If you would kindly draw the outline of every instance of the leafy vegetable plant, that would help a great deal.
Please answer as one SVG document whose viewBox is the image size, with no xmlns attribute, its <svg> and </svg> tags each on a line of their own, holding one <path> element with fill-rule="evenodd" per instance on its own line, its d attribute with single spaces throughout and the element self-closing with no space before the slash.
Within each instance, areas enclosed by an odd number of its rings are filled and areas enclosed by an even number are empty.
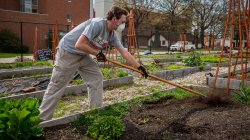
<svg viewBox="0 0 250 140">
<path fill-rule="evenodd" d="M 39 125 L 40 121 L 42 120 L 38 117 L 39 113 L 38 106 L 39 108 L 38 100 L 36 99 L 28 99 L 24 100 L 20 99 L 18 100 L 0 100 L 0 107 L 1 105 L 0 112 L 0 139 L 17 140 L 26 140 L 31 139 L 35 137 L 39 137 L 43 135 L 43 133 L 42 129 Z"/>
</svg>

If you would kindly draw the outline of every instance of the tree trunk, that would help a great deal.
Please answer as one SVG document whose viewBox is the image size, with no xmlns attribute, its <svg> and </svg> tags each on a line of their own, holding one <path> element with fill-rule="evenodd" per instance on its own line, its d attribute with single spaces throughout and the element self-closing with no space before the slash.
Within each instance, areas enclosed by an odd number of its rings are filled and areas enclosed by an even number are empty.
<svg viewBox="0 0 250 140">
<path fill-rule="evenodd" d="M 201 27 L 200 33 L 201 47 L 204 48 L 204 27 Z"/>
</svg>

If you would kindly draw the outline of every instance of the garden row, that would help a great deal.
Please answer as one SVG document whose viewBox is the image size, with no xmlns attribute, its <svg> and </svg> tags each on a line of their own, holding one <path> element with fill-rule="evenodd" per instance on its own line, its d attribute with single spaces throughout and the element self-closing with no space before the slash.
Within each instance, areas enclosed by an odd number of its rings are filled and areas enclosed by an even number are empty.
<svg viewBox="0 0 250 140">
<path fill-rule="evenodd" d="M 104 115 L 99 111 L 107 109 L 103 109 L 105 108 L 93 110 L 89 112 L 84 113 L 78 113 L 68 116 L 60 118 L 50 121 L 41 123 L 41 126 L 45 127 L 68 123 L 79 119 L 74 126 L 70 131 L 71 133 L 75 130 L 78 132 L 84 130 L 88 130 L 80 134 L 87 135 L 97 139 L 103 139 L 105 138 L 110 139 L 117 138 L 124 134 L 125 130 L 125 126 L 121 124 L 121 117 L 126 113 L 122 111 L 129 109 L 122 105 L 122 108 L 117 109 L 116 107 L 110 110 L 115 110 L 119 112 L 110 113 L 109 111 Z M 33 102 L 31 103 L 23 103 L 20 99 L 18 104 L 23 104 L 23 106 L 17 104 L 17 109 L 9 107 L 6 109 L 1 110 L 2 118 L 0 116 L 0 123 L 3 124 L 0 128 L 6 132 L 1 134 L 0 138 L 9 138 L 10 132 L 14 132 L 14 137 L 20 139 L 24 139 L 23 137 L 27 138 L 35 136 L 38 137 L 42 135 L 42 134 L 38 125 L 41 121 L 37 117 L 38 114 L 36 109 L 39 105 L 38 101 L 27 100 L 27 102 Z M 207 69 L 207 67 L 198 65 L 198 67 L 184 68 L 176 70 L 176 66 L 174 66 L 174 70 L 170 70 L 152 73 L 162 78 L 167 79 L 173 79 L 179 77 L 188 75 L 188 74 L 197 72 L 201 70 Z M 122 84 L 127 84 L 133 82 L 133 76 L 126 76 L 124 77 L 115 79 L 111 79 L 104 81 L 104 87 L 116 86 Z M 11 101 L 13 100 L 9 98 L 20 98 L 35 97 L 41 99 L 43 95 L 44 91 L 36 91 L 38 92 L 29 93 L 6 97 L 2 98 L 2 99 L 7 99 Z M 86 90 L 86 86 L 82 85 L 74 85 L 67 87 L 67 91 L 66 94 L 73 93 L 80 95 L 83 95 Z M 148 124 L 148 122 L 151 122 L 152 117 L 149 115 L 136 120 L 139 122 L 139 125 L 144 124 Z M 57 134 L 48 130 L 49 131 L 45 131 L 45 138 L 50 139 L 49 136 L 54 136 L 54 138 L 60 139 Z M 161 63 L 153 63 L 152 66 L 148 64 L 147 68 L 150 70 L 153 65 L 153 71 L 155 68 L 161 68 L 165 69 Z M 21 122 L 14 125 L 13 123 L 11 127 L 7 127 L 12 121 L 11 119 L 15 118 Z M 171 95 L 167 94 L 167 99 L 172 99 L 175 93 L 171 93 Z M 25 128 L 20 133 L 16 133 L 20 127 Z M 155 98 L 150 97 L 151 103 L 155 104 L 154 100 Z M 100 125 L 105 127 L 109 129 L 104 130 L 100 129 Z M 18 129 L 12 130 L 8 130 L 13 127 Z M 159 96 L 164 98 L 166 94 L 164 92 L 164 96 Z M 66 127 L 71 126 L 71 124 L 67 124 Z M 138 133 L 138 136 L 144 136 L 139 133 Z M 111 124 L 106 124 L 107 122 L 111 122 Z M 66 135 L 65 131 L 60 131 L 62 132 Z M 2 105 L 6 105 L 6 103 L 2 103 Z M 30 130 L 30 128 L 34 128 L 34 130 Z M 17 114 L 24 114 L 21 116 Z M 212 67 L 208 67 L 209 70 Z M 6 110 L 12 110 L 7 112 Z M 89 113 L 91 115 L 85 115 Z M 81 117 L 79 117 L 83 114 L 85 114 Z M 111 115 L 115 113 L 117 115 Z M 2 135 L 6 133 L 8 135 Z M 163 135 L 167 138 L 168 136 Z M 182 96 L 182 93 L 179 95 Z M 90 112 L 94 112 L 93 114 Z M 24 123 L 23 121 L 27 121 Z M 0 100 L 5 101 L 7 100 Z M 35 127 L 31 126 L 34 125 Z"/>
</svg>

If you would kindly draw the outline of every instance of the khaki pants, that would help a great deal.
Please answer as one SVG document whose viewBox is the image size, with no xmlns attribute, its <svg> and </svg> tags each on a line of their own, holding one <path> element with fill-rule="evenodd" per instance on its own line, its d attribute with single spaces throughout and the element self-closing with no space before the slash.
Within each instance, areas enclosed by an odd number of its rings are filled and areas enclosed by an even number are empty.
<svg viewBox="0 0 250 140">
<path fill-rule="evenodd" d="M 43 98 L 42 103 L 39 109 L 40 111 L 40 115 L 41 119 L 46 120 L 48 120 L 52 118 L 56 106 L 58 102 L 64 93 L 65 89 L 67 85 L 73 77 L 74 73 L 78 70 L 78 71 L 82 78 L 85 82 L 87 86 L 89 100 L 90 102 L 90 107 L 101 107 L 103 104 L 103 76 L 99 69 L 98 64 L 88 55 L 85 56 L 77 55 L 70 53 L 60 48 L 59 48 L 57 52 L 56 57 L 55 66 L 53 70 L 51 79 L 49 84 L 46 90 Z"/>
</svg>

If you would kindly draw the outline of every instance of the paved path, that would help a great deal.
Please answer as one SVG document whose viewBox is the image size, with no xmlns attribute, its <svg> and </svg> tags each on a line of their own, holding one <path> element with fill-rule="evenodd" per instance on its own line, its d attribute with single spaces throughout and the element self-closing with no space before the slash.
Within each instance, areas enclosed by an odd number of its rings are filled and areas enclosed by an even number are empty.
<svg viewBox="0 0 250 140">
<path fill-rule="evenodd" d="M 0 58 L 0 63 L 11 63 L 15 62 L 15 59 L 19 58 L 17 57 L 14 57 L 10 58 Z M 24 56 L 23 59 L 27 58 L 32 59 L 33 59 L 33 56 Z"/>
</svg>

